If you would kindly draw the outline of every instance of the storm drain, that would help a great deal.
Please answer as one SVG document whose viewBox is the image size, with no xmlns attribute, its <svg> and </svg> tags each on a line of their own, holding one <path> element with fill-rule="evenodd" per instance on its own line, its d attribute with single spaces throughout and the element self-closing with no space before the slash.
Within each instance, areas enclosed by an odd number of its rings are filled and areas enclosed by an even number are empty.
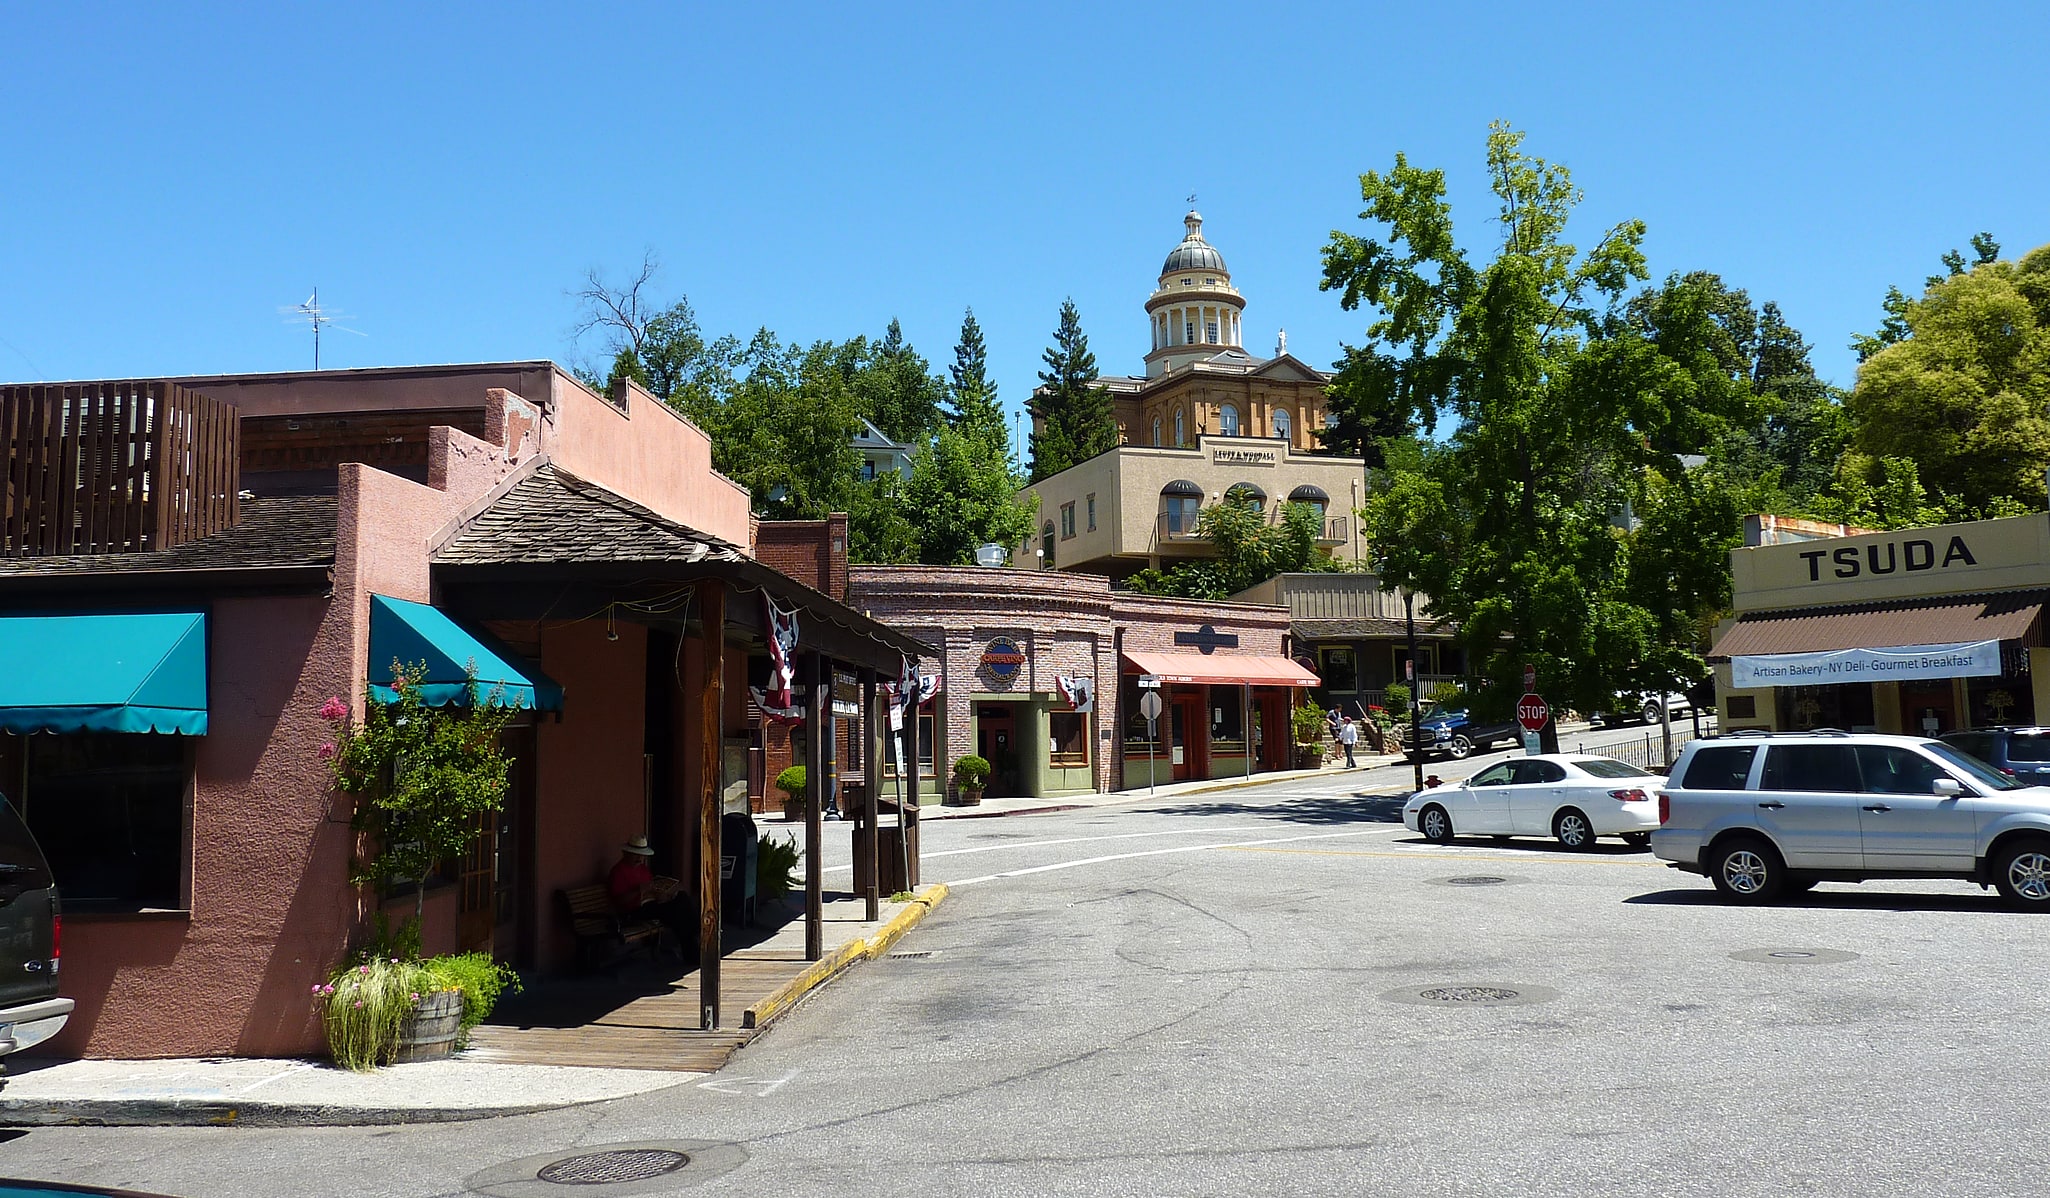
<svg viewBox="0 0 2050 1198">
<path fill-rule="evenodd" d="M 1859 959 L 1858 953 L 1822 948 L 1759 948 L 1730 953 L 1731 959 L 1739 961 L 1796 965 L 1845 963 Z"/>
<path fill-rule="evenodd" d="M 691 1159 L 686 1153 L 657 1149 L 634 1149 L 585 1154 L 556 1161 L 540 1169 L 536 1175 L 540 1181 L 563 1185 L 603 1185 L 644 1180 L 677 1171 L 687 1165 Z"/>
<path fill-rule="evenodd" d="M 1475 886 L 1496 885 L 1505 883 L 1507 879 L 1501 876 L 1483 875 L 1474 875 L 1449 878 L 1445 880 L 1446 884 L 1458 886 Z"/>
<path fill-rule="evenodd" d="M 887 959 L 894 960 L 923 960 L 933 958 L 935 950 L 919 950 L 913 951 L 894 952 L 887 954 Z"/>
<path fill-rule="evenodd" d="M 1558 992 L 1547 987 L 1516 983 L 1473 982 L 1469 983 L 1450 983 L 1419 988 L 1406 988 L 1384 993 L 1379 996 L 1384 1001 L 1436 1007 L 1494 1007 L 1527 1005 L 1549 1001 L 1558 997 Z"/>
</svg>

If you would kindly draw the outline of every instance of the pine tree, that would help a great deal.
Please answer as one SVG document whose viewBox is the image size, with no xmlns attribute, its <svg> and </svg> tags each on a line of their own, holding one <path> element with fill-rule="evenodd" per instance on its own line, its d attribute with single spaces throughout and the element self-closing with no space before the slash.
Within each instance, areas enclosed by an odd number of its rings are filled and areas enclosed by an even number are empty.
<svg viewBox="0 0 2050 1198">
<path fill-rule="evenodd" d="M 988 376 L 986 344 L 971 307 L 966 311 L 955 353 L 948 398 L 948 420 L 953 427 L 972 441 L 1008 455 L 1008 444 L 997 386 Z"/>
<path fill-rule="evenodd" d="M 928 362 L 905 341 L 899 321 L 892 319 L 883 338 L 870 349 L 864 344 L 852 376 L 862 414 L 893 440 L 915 444 L 924 442 L 940 421 L 940 405 L 947 391 L 942 380 L 931 372 Z"/>
<path fill-rule="evenodd" d="M 1049 369 L 1038 373 L 1042 385 L 1031 401 L 1036 426 L 1031 437 L 1031 481 L 1040 481 L 1116 447 L 1118 433 L 1109 392 L 1094 383 L 1100 375 L 1071 298 L 1063 302 L 1054 343 L 1042 355 Z"/>
</svg>

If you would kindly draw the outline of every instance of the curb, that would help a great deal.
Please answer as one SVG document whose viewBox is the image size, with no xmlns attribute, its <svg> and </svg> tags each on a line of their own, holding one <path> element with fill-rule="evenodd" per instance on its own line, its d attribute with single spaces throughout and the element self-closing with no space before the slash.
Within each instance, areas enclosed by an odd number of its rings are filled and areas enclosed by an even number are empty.
<svg viewBox="0 0 2050 1198">
<path fill-rule="evenodd" d="M 0 1127 L 133 1127 L 356 1127 L 463 1122 L 552 1111 L 606 1099 L 477 1108 L 369 1107 L 217 1101 L 168 1102 L 153 1099 L 68 1101 L 0 1098 Z"/>
<path fill-rule="evenodd" d="M 796 1004 L 802 997 L 858 962 L 878 958 L 921 921 L 949 895 L 949 888 L 942 882 L 923 887 L 894 917 L 872 935 L 851 941 L 811 966 L 767 997 L 746 1009 L 741 1025 L 743 1029 L 758 1030 L 765 1027 Z"/>
</svg>

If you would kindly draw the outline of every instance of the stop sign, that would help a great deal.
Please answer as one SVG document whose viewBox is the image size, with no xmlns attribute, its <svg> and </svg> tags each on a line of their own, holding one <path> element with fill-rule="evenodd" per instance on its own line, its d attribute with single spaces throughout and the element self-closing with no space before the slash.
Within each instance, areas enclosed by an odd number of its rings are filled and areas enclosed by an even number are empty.
<svg viewBox="0 0 2050 1198">
<path fill-rule="evenodd" d="M 1542 697 L 1534 693 L 1527 693 L 1519 700 L 1516 711 L 1518 723 L 1526 730 L 1535 733 L 1541 731 L 1550 719 L 1551 713 L 1548 705 Z"/>
</svg>

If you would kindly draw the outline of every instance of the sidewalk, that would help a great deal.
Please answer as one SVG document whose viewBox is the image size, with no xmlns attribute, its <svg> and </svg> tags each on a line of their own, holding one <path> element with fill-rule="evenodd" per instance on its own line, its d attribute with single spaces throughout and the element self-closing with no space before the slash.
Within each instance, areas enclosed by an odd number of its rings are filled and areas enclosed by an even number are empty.
<svg viewBox="0 0 2050 1198">
<path fill-rule="evenodd" d="M 687 1002 L 692 1026 L 634 1024 L 634 1015 L 595 1027 L 600 1033 L 621 1033 L 678 1050 L 702 1066 L 687 1069 L 598 1067 L 531 1062 L 536 1055 L 521 1048 L 521 1027 L 488 1024 L 476 1030 L 471 1048 L 447 1060 L 393 1066 L 361 1075 L 315 1060 L 216 1058 L 129 1061 L 8 1058 L 0 1097 L 0 1126 L 199 1126 L 350 1126 L 457 1121 L 534 1112 L 615 1099 L 698 1081 L 810 992 L 856 963 L 880 956 L 946 897 L 946 886 L 933 884 L 905 903 L 884 903 L 879 922 L 865 922 L 863 901 L 849 897 L 825 904 L 823 961 L 803 962 L 804 923 L 800 915 L 759 942 L 723 958 L 733 969 L 784 966 L 779 983 L 742 1009 L 729 992 L 722 1028 L 708 1033 L 695 1028 L 695 972 L 675 978 L 679 1002 Z M 549 1055 L 559 1056 L 561 1036 L 583 1030 L 547 1028 L 557 1043 Z"/>
</svg>

